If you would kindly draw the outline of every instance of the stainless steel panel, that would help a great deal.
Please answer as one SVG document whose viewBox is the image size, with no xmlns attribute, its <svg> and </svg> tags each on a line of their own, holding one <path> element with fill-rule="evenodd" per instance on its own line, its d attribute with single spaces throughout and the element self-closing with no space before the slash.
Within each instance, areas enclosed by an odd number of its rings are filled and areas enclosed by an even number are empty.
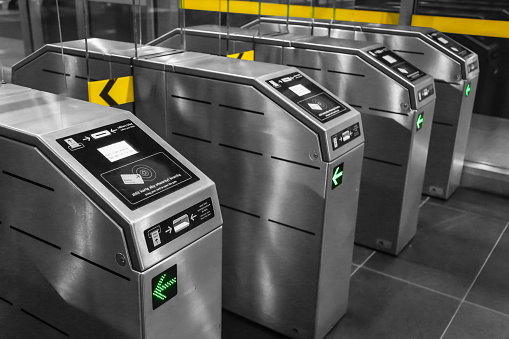
<svg viewBox="0 0 509 339">
<path fill-rule="evenodd" d="M 442 126 L 433 130 L 431 136 L 432 144 L 427 165 L 425 184 L 423 190 L 425 194 L 447 199 L 453 194 L 458 185 L 465 154 L 466 142 L 469 126 L 468 122 L 472 113 L 472 105 L 473 97 L 464 95 L 464 89 L 469 83 L 475 91 L 480 70 L 467 71 L 467 65 L 479 61 L 475 52 L 463 57 L 454 53 L 446 47 L 434 41 L 426 35 L 437 31 L 429 28 L 386 25 L 346 22 L 337 22 L 333 24 L 325 22 L 318 22 L 314 25 L 322 28 L 329 27 L 331 38 L 352 39 L 380 43 L 385 45 L 401 56 L 439 81 L 434 81 L 437 92 L 437 100 L 435 116 L 436 125 L 442 124 Z M 280 31 L 282 26 L 286 26 L 285 20 L 269 18 L 265 18 L 258 22 L 254 22 L 246 26 L 252 29 L 260 24 L 264 31 Z M 288 26 L 289 32 L 295 34 L 311 34 L 311 22 L 291 20 Z M 443 122 L 448 124 L 450 128 L 444 127 Z M 455 145 L 445 146 L 453 141 Z"/>
<path fill-rule="evenodd" d="M 29 334 L 18 326 L 24 326 L 16 312 L 21 312 L 31 319 L 38 319 L 42 335 L 96 338 L 159 338 L 161 333 L 172 331 L 180 337 L 220 338 L 221 214 L 213 183 L 133 116 L 117 110 L 32 90 L 13 85 L 2 85 L 0 89 L 0 151 L 5 156 L 0 165 L 0 276 L 0 296 L 12 305 L 8 316 L 0 316 L 1 336 L 23 338 Z M 57 144 L 56 139 L 129 118 L 201 178 L 198 182 L 130 213 L 122 209 L 119 202 L 103 200 L 112 199 L 85 168 Z M 193 205 L 205 198 L 212 198 L 215 217 L 152 253 L 148 254 L 142 231 Z M 176 297 L 159 309 L 151 311 L 151 278 L 175 259 L 179 262 L 178 272 L 183 281 Z M 12 319 L 17 322 L 16 326 L 3 326 Z"/>
<path fill-rule="evenodd" d="M 159 264 L 144 272 L 142 279 L 142 288 L 141 292 L 144 312 L 143 321 L 144 338 L 150 339 L 171 338 L 192 338 L 221 339 L 221 306 L 222 238 L 222 227 L 219 227 L 182 250 L 167 258 Z M 173 265 L 177 265 L 178 273 L 178 295 L 173 299 L 153 311 L 151 304 L 152 294 L 151 279 Z"/>
</svg>

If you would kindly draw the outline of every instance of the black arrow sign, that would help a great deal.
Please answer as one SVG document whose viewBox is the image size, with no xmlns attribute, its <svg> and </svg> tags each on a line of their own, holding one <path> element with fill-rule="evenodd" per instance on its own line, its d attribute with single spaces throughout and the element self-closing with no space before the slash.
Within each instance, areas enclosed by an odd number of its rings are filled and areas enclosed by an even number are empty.
<svg viewBox="0 0 509 339">
<path fill-rule="evenodd" d="M 102 91 L 101 90 L 100 97 L 110 106 L 114 106 L 118 105 L 116 101 L 109 95 L 109 92 L 116 82 L 117 80 L 116 78 L 114 79 L 110 79 Z"/>
</svg>

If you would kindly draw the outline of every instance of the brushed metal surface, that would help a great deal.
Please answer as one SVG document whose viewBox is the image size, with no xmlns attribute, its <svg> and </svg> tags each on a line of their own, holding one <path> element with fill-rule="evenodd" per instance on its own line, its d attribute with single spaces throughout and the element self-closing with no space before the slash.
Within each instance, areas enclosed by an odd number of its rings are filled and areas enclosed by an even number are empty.
<svg viewBox="0 0 509 339">
<path fill-rule="evenodd" d="M 263 18 L 260 22 L 256 21 L 249 24 L 245 28 L 254 29 L 259 23 L 263 31 L 279 31 L 284 27 L 288 27 L 289 32 L 295 34 L 312 34 L 312 27 L 329 27 L 331 38 L 350 39 L 380 43 L 385 45 L 410 62 L 436 79 L 435 84 L 437 91 L 437 102 L 435 112 L 436 125 L 442 123 L 447 120 L 448 127 L 442 126 L 432 130 L 431 139 L 432 144 L 429 154 L 423 193 L 444 199 L 448 199 L 455 191 L 459 183 L 462 170 L 469 127 L 473 106 L 472 102 L 475 97 L 461 95 L 468 83 L 473 89 L 477 86 L 479 71 L 467 72 L 467 65 L 478 61 L 478 57 L 474 52 L 462 58 L 426 35 L 437 31 L 430 28 L 387 25 L 350 22 L 316 22 L 312 24 L 308 21 L 300 20 L 290 20 L 288 26 L 286 20 L 271 18 Z M 453 141 L 455 145 L 445 146 Z"/>
<path fill-rule="evenodd" d="M 397 255 L 411 239 L 416 231 L 418 210 L 423 183 L 426 156 L 429 143 L 429 133 L 422 131 L 416 141 L 415 123 L 419 113 L 425 112 L 426 125 L 430 126 L 433 115 L 434 97 L 421 102 L 415 99 L 419 90 L 433 83 L 432 78 L 428 76 L 410 84 L 394 71 L 389 70 L 365 52 L 381 45 L 328 38 L 317 38 L 303 35 L 310 32 L 310 27 L 299 27 L 298 35 L 286 34 L 263 37 L 252 37 L 255 47 L 255 60 L 294 66 L 358 109 L 370 126 L 366 128 L 365 163 L 362 175 L 362 186 L 357 225 L 357 243 Z M 186 39 L 192 39 L 193 43 L 187 45 L 200 51 L 212 49 L 220 33 L 225 39 L 224 29 L 211 25 L 186 28 Z M 244 40 L 254 30 L 237 29 L 230 38 Z M 270 27 L 263 27 L 265 34 L 277 31 Z M 389 180 L 390 187 L 379 181 Z M 179 34 L 175 30 L 166 37 Z M 195 107 L 188 107 L 188 111 L 196 111 Z M 211 124 L 203 123 L 204 129 Z M 407 103 L 408 107 L 404 108 L 402 103 Z M 216 92 L 213 97 L 222 95 Z"/>
<path fill-rule="evenodd" d="M 178 151 L 199 164 L 199 168 L 217 180 L 222 203 L 222 212 L 231 216 L 225 225 L 224 287 L 223 300 L 232 310 L 283 333 L 298 338 L 317 338 L 322 336 L 343 316 L 346 306 L 355 217 L 364 135 L 335 150 L 331 147 L 331 136 L 356 123 L 362 124 L 359 113 L 354 109 L 340 117 L 323 124 L 266 84 L 266 80 L 298 71 L 294 68 L 186 52 L 167 56 L 148 56 L 133 61 L 135 78 L 135 108 L 137 116 L 172 143 Z M 345 181 L 333 194 L 327 193 L 331 188 L 330 167 L 345 158 Z M 264 296 L 245 293 L 244 286 L 252 286 Z M 301 291 L 302 281 L 309 282 L 308 290 Z M 249 232 L 256 232 L 258 241 L 253 242 Z M 64 53 L 84 55 L 69 49 Z M 155 215 L 148 220 L 155 223 L 159 220 Z M 165 95 L 158 90 L 163 83 Z M 137 225 L 134 231 L 147 228 Z M 150 264 L 142 254 L 140 260 Z M 249 250 L 256 251 L 256 256 L 250 255 Z M 336 218 L 339 209 L 341 217 Z M 280 275 L 283 270 L 289 274 Z"/>
<path fill-rule="evenodd" d="M 12 304 L 10 315 L 0 317 L 3 337 L 27 338 L 28 333 L 19 327 L 23 322 L 17 312 L 21 312 L 44 328 L 41 333 L 82 338 L 152 338 L 161 336 L 150 333 L 177 332 L 180 337 L 192 337 L 199 332 L 203 338 L 218 338 L 220 325 L 221 229 L 222 218 L 213 183 L 131 114 L 110 108 L 7 84 L 0 87 L 0 150 L 5 156 L 1 163 L 0 182 L 0 296 Z M 114 197 L 106 194 L 107 189 L 94 179 L 89 172 L 56 143 L 55 139 L 129 118 L 200 177 L 200 181 L 131 213 L 118 201 L 105 201 Z M 177 241 L 149 254 L 146 248 L 143 230 L 193 205 L 207 197 L 213 200 L 215 217 L 183 236 Z M 186 278 L 181 286 L 188 287 L 194 284 L 196 288 L 181 292 L 164 311 L 147 312 L 147 307 L 152 301 L 146 299 L 147 279 L 161 271 L 160 266 L 178 257 L 181 277 Z M 171 317 L 175 308 L 191 310 L 184 319 L 180 319 L 177 330 L 174 322 L 159 321 L 154 324 L 154 317 Z M 125 257 L 126 265 L 117 264 L 117 255 Z M 2 326 L 13 318 L 19 326 Z M 207 273 L 207 279 L 201 279 L 198 273 Z M 150 271 L 140 268 L 150 266 Z"/>
<path fill-rule="evenodd" d="M 263 90 L 264 81 L 256 79 L 269 79 L 281 74 L 281 69 L 290 74 L 293 69 L 231 60 L 227 63 L 215 56 L 175 64 L 166 71 L 166 135 L 170 143 L 216 182 L 224 216 L 223 307 L 294 338 L 322 338 L 342 316 L 346 310 L 355 214 L 362 154 L 362 143 L 352 145 L 330 164 L 321 158 L 321 131 L 314 131 L 306 118 L 295 116 L 304 113 L 290 106 L 272 92 Z M 344 161 L 348 176 L 340 187 L 329 198 L 331 166 Z M 346 117 L 336 119 L 333 130 L 337 131 L 353 123 Z M 134 71 L 147 74 L 144 79 L 158 81 L 156 77 L 150 75 L 152 71 L 146 67 Z M 143 112 L 137 109 L 138 117 L 152 121 L 151 111 Z"/>
</svg>

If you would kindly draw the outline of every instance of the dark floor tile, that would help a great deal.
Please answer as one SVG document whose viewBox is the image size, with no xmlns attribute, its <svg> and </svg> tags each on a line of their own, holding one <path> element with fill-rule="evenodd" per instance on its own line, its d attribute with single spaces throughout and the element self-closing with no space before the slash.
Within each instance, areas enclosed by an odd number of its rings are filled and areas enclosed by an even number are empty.
<svg viewBox="0 0 509 339">
<path fill-rule="evenodd" d="M 346 315 L 325 338 L 329 339 L 367 339 L 374 338 L 379 339 L 440 338 L 459 303 L 458 300 L 373 272 L 361 267 L 357 273 L 352 277 L 350 290 L 349 307 Z"/>
<path fill-rule="evenodd" d="M 498 339 L 505 339 L 509 338 L 509 316 L 497 313 L 475 305 L 467 303 L 464 303 L 461 307 L 458 313 L 443 338 L 446 339 L 477 339 L 481 338 Z"/>
<path fill-rule="evenodd" d="M 223 310 L 222 315 L 222 339 L 240 339 L 238 338 L 247 339 L 285 339 L 287 337 L 262 326 L 228 311 Z"/>
<path fill-rule="evenodd" d="M 509 255 L 509 232 L 506 231 L 481 273 L 469 294 L 467 300 L 480 305 L 508 314 L 509 314 L 509 267 L 508 263 Z"/>
<path fill-rule="evenodd" d="M 358 270 L 356 269 L 360 266 L 353 264 L 351 266 L 351 273 L 352 273 L 356 270 Z"/>
<path fill-rule="evenodd" d="M 364 266 L 459 298 L 463 297 L 474 280 L 505 226 L 505 221 L 479 216 L 433 204 L 425 204 L 420 210 L 417 233 L 407 248 L 397 257 L 377 252 Z"/>
<path fill-rule="evenodd" d="M 375 251 L 362 246 L 354 245 L 353 255 L 352 262 L 353 264 L 360 265 Z"/>
<path fill-rule="evenodd" d="M 448 201 L 435 198 L 430 198 L 429 203 L 438 204 L 457 209 L 463 210 L 468 212 L 509 221 L 509 197 L 506 197 L 462 187 L 457 189 L 457 190 Z"/>
</svg>

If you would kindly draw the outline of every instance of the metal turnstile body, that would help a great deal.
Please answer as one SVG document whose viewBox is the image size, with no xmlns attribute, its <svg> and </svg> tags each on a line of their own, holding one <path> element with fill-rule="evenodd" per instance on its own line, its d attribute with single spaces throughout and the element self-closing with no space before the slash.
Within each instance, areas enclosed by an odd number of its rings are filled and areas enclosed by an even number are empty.
<svg viewBox="0 0 509 339">
<path fill-rule="evenodd" d="M 225 224 L 235 227 L 225 227 L 224 244 L 223 307 L 294 338 L 323 338 L 346 312 L 364 140 L 359 113 L 333 96 L 296 69 L 292 68 L 187 52 L 179 55 L 134 61 L 136 102 L 154 103 L 156 107 L 166 106 L 166 116 L 154 115 L 152 109 L 136 109 L 137 115 L 167 139 L 217 183 Z M 351 136 L 338 144 L 332 143 L 342 132 Z M 165 89 L 166 96 L 154 95 L 158 88 Z"/>
<path fill-rule="evenodd" d="M 364 144 L 364 135 L 360 114 L 353 108 L 337 99 L 295 68 L 172 50 L 143 54 L 142 48 L 140 59 L 132 61 L 133 68 L 136 115 L 215 181 L 218 188 L 225 225 L 233 225 L 224 229 L 223 282 L 223 306 L 227 309 L 294 338 L 323 338 L 346 312 Z M 28 63 L 36 63 L 56 45 L 43 48 L 27 62 L 18 64 L 18 72 L 22 72 Z M 64 54 L 74 58 L 85 58 L 84 42 L 80 42 L 83 49 L 78 53 L 64 43 Z"/>
<path fill-rule="evenodd" d="M 261 21 L 263 31 L 282 32 L 290 32 L 296 34 L 306 34 L 325 35 L 334 38 L 351 39 L 381 43 L 434 78 L 437 98 L 429 149 L 423 193 L 448 200 L 460 183 L 462 170 L 471 118 L 479 75 L 479 64 L 477 55 L 438 31 L 429 28 L 344 22 L 329 23 L 322 22 L 292 21 L 287 25 L 285 20 L 268 18 Z"/>
<path fill-rule="evenodd" d="M 236 29 L 226 33 L 226 29 L 211 25 L 187 27 L 185 34 L 187 48 L 198 52 L 217 51 L 217 42 L 220 35 L 223 42 L 223 55 L 228 47 L 231 54 L 254 50 L 254 60 L 295 66 L 361 112 L 366 138 L 355 241 L 359 244 L 397 255 L 415 235 L 424 178 L 435 100 L 435 90 L 432 78 L 396 55 L 380 44 L 315 36 L 286 34 L 272 35 L 267 32 L 255 37 L 258 30 Z M 154 45 L 178 48 L 181 42 L 180 31 L 175 30 L 155 41 Z"/>
<path fill-rule="evenodd" d="M 2 338 L 221 338 L 221 267 L 222 219 L 214 183 L 130 113 L 9 84 L 0 85 L 0 150 L 2 155 L 0 179 L 0 324 Z"/>
</svg>

